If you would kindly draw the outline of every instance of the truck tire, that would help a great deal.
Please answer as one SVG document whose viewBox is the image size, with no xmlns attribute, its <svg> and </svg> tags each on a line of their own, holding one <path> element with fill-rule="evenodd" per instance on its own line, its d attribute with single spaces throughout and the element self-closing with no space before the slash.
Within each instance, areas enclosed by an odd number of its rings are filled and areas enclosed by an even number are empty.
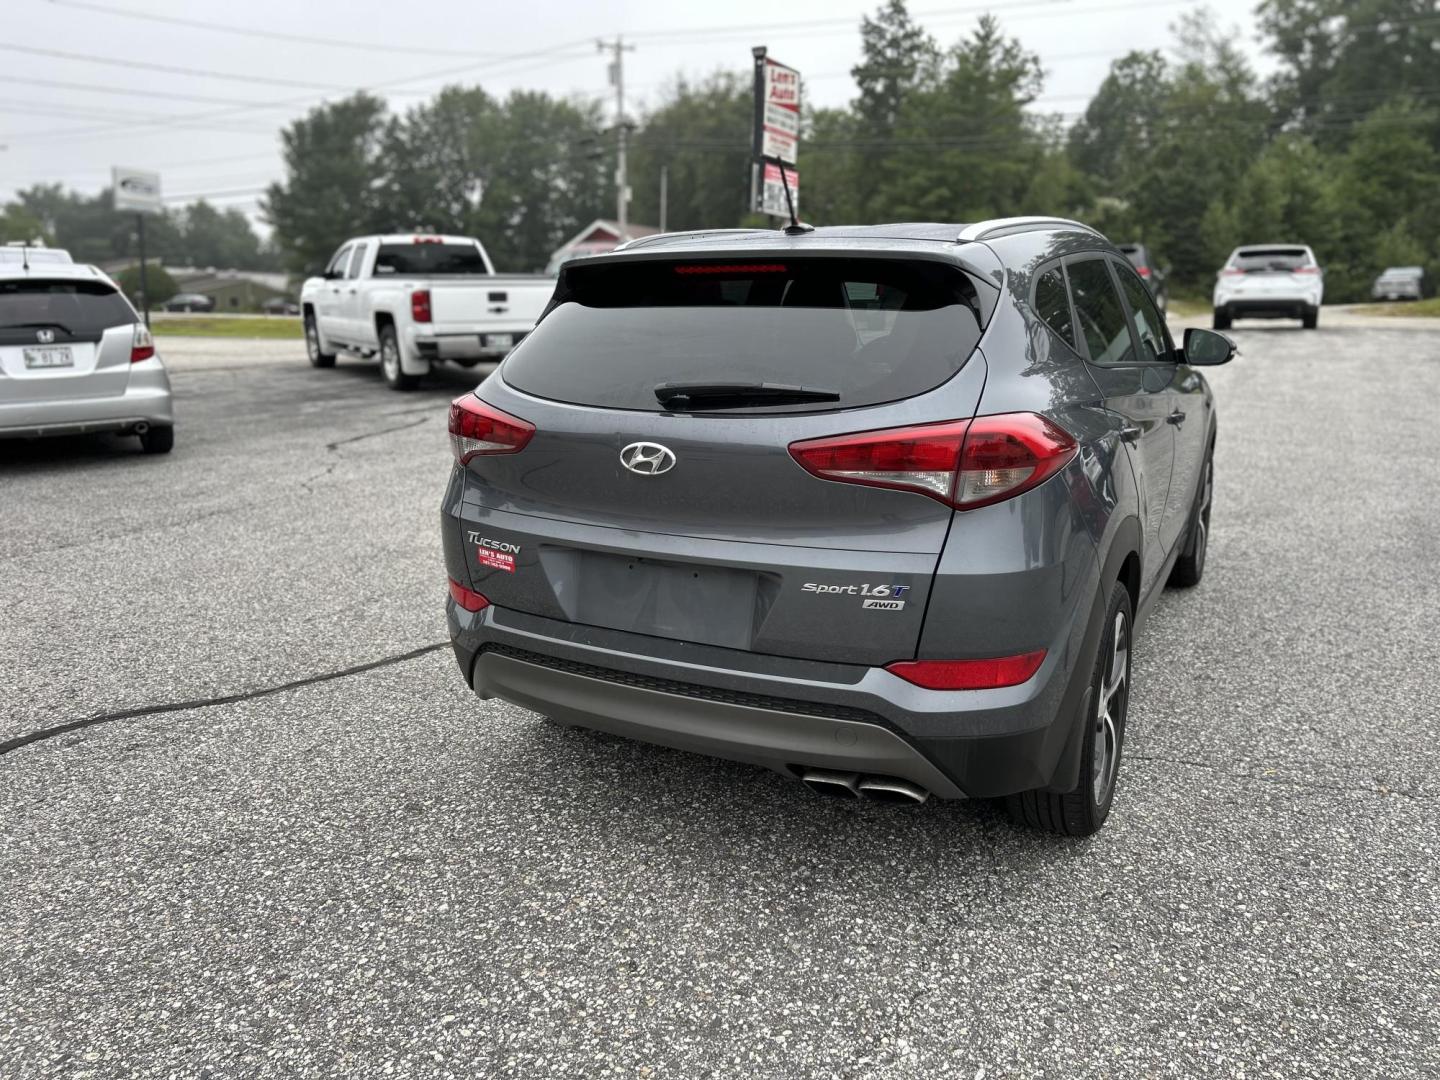
<svg viewBox="0 0 1440 1080">
<path fill-rule="evenodd" d="M 311 366 L 318 368 L 330 368 L 335 366 L 336 356 L 332 353 L 328 354 L 321 351 L 322 347 L 317 324 L 313 312 L 307 311 L 304 318 L 304 330 L 307 353 Z"/>
<path fill-rule="evenodd" d="M 400 346 L 394 324 L 385 323 L 379 329 L 379 348 L 382 373 L 388 386 L 395 391 L 411 391 L 419 386 L 420 376 L 404 373 L 401 361 Z"/>
</svg>

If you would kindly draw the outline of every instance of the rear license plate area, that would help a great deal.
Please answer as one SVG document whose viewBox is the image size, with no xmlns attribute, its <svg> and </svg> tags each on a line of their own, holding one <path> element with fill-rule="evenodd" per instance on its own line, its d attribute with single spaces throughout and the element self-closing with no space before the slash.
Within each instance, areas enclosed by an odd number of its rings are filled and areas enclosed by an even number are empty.
<svg viewBox="0 0 1440 1080">
<path fill-rule="evenodd" d="M 74 367 L 73 350 L 67 346 L 54 346 L 52 347 L 26 347 L 23 351 L 25 369 L 44 369 Z"/>
<path fill-rule="evenodd" d="M 547 546 L 539 555 L 554 593 L 569 621 L 671 639 L 743 649 L 750 648 L 755 632 L 779 589 L 773 575 L 727 567 L 675 562 Z"/>
<path fill-rule="evenodd" d="M 486 334 L 481 336 L 481 345 L 483 349 L 494 351 L 507 350 L 512 349 L 514 342 L 513 334 Z"/>
</svg>

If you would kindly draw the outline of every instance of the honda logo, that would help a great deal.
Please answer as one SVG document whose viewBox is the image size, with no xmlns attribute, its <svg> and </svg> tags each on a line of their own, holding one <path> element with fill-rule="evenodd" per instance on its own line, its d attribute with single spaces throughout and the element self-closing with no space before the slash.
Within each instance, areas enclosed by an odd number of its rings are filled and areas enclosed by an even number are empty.
<svg viewBox="0 0 1440 1080">
<path fill-rule="evenodd" d="M 39 344 L 49 344 L 54 342 L 55 338 L 55 331 L 48 329 L 41 329 L 36 331 L 36 339 Z"/>
<path fill-rule="evenodd" d="M 641 475 L 659 475 L 669 471 L 676 465 L 676 458 L 673 452 L 661 444 L 650 442 L 635 442 L 625 447 L 620 454 L 621 461 L 625 468 L 634 473 Z"/>
</svg>

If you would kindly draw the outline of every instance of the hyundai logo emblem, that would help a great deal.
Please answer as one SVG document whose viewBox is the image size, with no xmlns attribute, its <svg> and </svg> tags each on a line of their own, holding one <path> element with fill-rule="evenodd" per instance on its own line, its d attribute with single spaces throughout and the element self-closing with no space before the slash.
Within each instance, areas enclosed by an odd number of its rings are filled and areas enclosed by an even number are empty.
<svg viewBox="0 0 1440 1080">
<path fill-rule="evenodd" d="M 53 343 L 55 336 L 54 331 L 49 329 L 41 329 L 36 331 L 36 339 L 39 344 L 48 344 Z"/>
<path fill-rule="evenodd" d="M 635 442 L 624 447 L 620 454 L 621 461 L 625 468 L 634 473 L 641 475 L 659 475 L 669 471 L 676 465 L 676 458 L 673 452 L 661 444 L 650 442 Z"/>
</svg>

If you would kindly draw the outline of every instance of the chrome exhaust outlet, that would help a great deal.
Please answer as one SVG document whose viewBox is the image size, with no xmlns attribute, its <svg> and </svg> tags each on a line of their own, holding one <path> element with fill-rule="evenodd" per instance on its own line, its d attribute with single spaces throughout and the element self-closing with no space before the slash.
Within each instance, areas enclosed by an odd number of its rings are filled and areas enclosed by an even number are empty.
<svg viewBox="0 0 1440 1080">
<path fill-rule="evenodd" d="M 858 793 L 867 798 L 878 801 L 913 805 L 923 803 L 929 798 L 930 793 L 927 789 L 904 779 L 890 777 L 868 776 L 859 781 Z"/>
<path fill-rule="evenodd" d="M 816 769 L 809 769 L 804 772 L 801 779 L 810 790 L 822 796 L 844 798 L 859 798 L 858 786 L 859 778 L 858 773 L 850 773 Z"/>
<path fill-rule="evenodd" d="M 132 429 L 133 434 L 138 435 L 143 435 L 147 433 L 149 429 L 149 422 L 141 421 L 135 424 Z"/>
</svg>

